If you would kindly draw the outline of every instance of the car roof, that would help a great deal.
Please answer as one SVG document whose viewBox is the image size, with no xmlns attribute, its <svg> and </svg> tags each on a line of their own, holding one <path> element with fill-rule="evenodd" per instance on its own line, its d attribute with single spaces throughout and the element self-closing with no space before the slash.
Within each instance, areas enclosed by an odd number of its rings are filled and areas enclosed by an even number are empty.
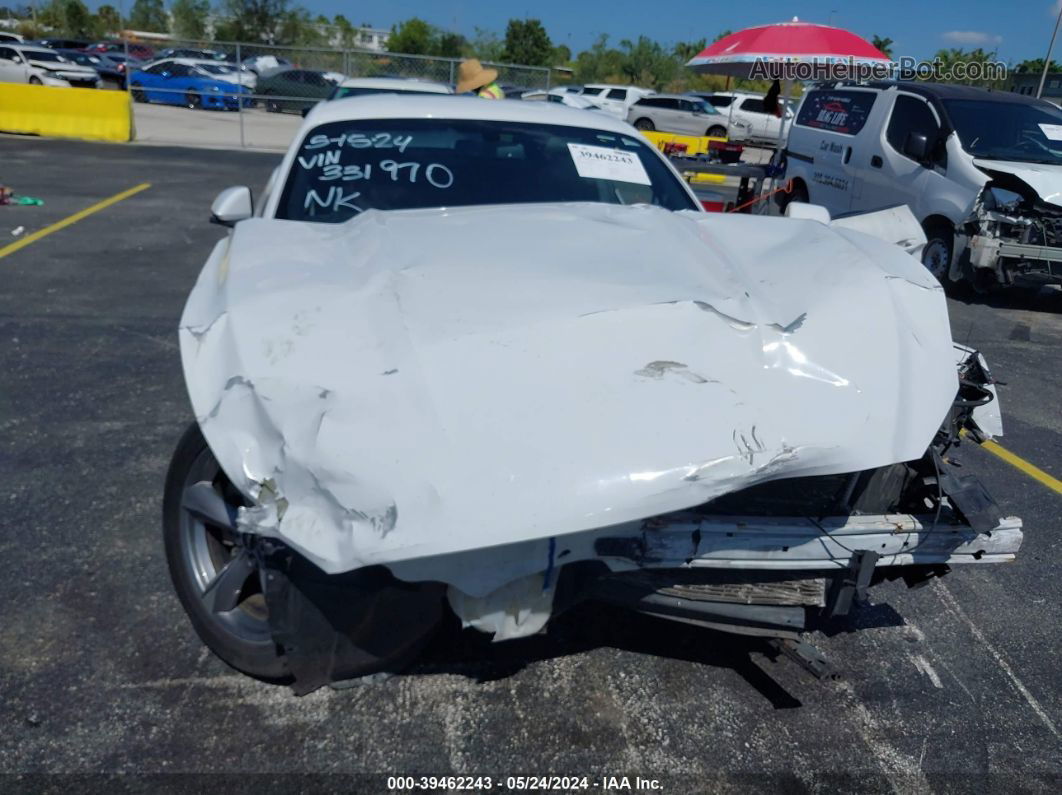
<svg viewBox="0 0 1062 795">
<path fill-rule="evenodd" d="M 55 49 L 34 45 L 22 45 L 11 41 L 7 46 L 11 46 L 24 53 L 46 53 L 57 54 L 57 50 Z"/>
<path fill-rule="evenodd" d="M 588 83 L 583 85 L 584 89 L 589 88 L 600 89 L 598 88 L 619 89 L 630 89 L 636 91 L 652 93 L 651 89 L 648 89 L 632 85 L 613 84 L 601 83 Z"/>
<path fill-rule="evenodd" d="M 632 135 L 637 132 L 626 122 L 604 114 L 588 114 L 585 110 L 550 102 L 525 102 L 514 100 L 491 100 L 466 96 L 374 94 L 335 100 L 317 104 L 307 115 L 297 140 L 307 131 L 319 125 L 340 121 L 364 119 L 384 119 L 433 118 L 523 122 L 578 127 Z"/>
<path fill-rule="evenodd" d="M 931 98 L 943 100 L 952 99 L 985 100 L 1018 104 L 1037 104 L 1042 101 L 1031 95 L 1022 95 L 1015 92 L 993 90 L 975 86 L 952 84 L 929 83 L 908 81 L 882 81 L 860 85 L 853 83 L 842 84 L 846 88 L 867 88 L 879 90 L 897 89 Z M 842 87 L 835 83 L 830 86 Z"/>
<path fill-rule="evenodd" d="M 691 97 L 695 97 L 697 95 L 670 93 L 654 93 L 644 98 L 645 99 L 656 99 L 660 98 L 671 99 L 678 99 L 691 100 Z"/>
<path fill-rule="evenodd" d="M 376 88 L 415 91 L 425 91 L 443 94 L 451 94 L 453 89 L 442 83 L 414 79 L 381 77 L 359 77 L 357 78 L 346 78 L 340 83 L 340 87 L 363 88 Z"/>
</svg>

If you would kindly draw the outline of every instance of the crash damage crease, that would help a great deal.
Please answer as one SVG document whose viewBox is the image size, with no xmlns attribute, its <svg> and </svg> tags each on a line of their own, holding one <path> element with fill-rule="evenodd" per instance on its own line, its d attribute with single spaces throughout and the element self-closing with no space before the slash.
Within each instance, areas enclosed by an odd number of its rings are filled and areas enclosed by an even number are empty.
<svg viewBox="0 0 1062 795">
<path fill-rule="evenodd" d="M 649 207 L 574 204 L 364 213 L 338 226 L 251 218 L 215 249 L 189 298 L 180 327 L 182 357 L 191 401 L 205 437 L 226 474 L 254 505 L 240 510 L 241 531 L 280 540 L 330 575 L 380 563 L 402 580 L 434 580 L 450 586 L 450 602 L 465 622 L 510 638 L 538 630 L 549 615 L 555 564 L 602 559 L 596 539 L 642 536 L 644 519 L 687 509 L 770 480 L 859 472 L 922 458 L 956 397 L 957 377 L 944 297 L 939 284 L 903 249 L 849 228 L 809 221 L 669 212 Z M 605 556 L 612 570 L 638 567 L 632 560 Z M 720 558 L 719 566 L 752 564 Z"/>
</svg>

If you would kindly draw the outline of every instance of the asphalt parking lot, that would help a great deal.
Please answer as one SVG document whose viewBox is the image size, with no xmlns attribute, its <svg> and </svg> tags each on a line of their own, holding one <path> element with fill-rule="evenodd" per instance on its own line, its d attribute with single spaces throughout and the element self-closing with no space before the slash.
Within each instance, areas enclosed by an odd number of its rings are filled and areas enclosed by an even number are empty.
<svg viewBox="0 0 1062 795">
<path fill-rule="evenodd" d="M 965 444 L 958 458 L 985 481 L 1005 512 L 1024 517 L 1027 537 L 1016 564 L 961 569 L 925 588 L 908 592 L 900 582 L 876 588 L 851 621 L 814 640 L 843 674 L 839 681 L 817 681 L 763 644 L 603 608 L 584 608 L 560 618 L 546 635 L 492 647 L 470 634 L 441 638 L 412 670 L 389 679 L 295 698 L 289 690 L 235 674 L 203 648 L 181 610 L 167 576 L 159 530 L 163 478 L 174 444 L 191 418 L 179 366 L 176 329 L 183 302 L 211 246 L 224 232 L 207 223 L 209 203 L 222 187 L 244 183 L 260 190 L 278 157 L 257 153 L 87 144 L 4 137 L 0 139 L 0 182 L 46 202 L 42 207 L 0 207 L 0 480 L 5 508 L 0 541 L 0 784 L 7 791 L 41 786 L 40 774 L 206 774 L 201 784 L 251 789 L 304 787 L 297 774 L 357 776 L 316 780 L 322 787 L 380 791 L 387 775 L 489 774 L 627 776 L 660 779 L 666 792 L 774 790 L 803 791 L 1057 791 L 1062 771 L 1062 576 L 1062 495 L 984 450 Z M 1001 382 L 1007 449 L 1057 478 L 1062 477 L 1062 298 L 1021 294 L 949 305 L 955 338 L 981 349 Z M 13 251 L 5 246 L 144 182 L 151 186 Z M 190 787 L 191 779 L 159 778 L 151 787 Z M 84 779 L 79 789 L 115 787 L 111 779 Z"/>
</svg>

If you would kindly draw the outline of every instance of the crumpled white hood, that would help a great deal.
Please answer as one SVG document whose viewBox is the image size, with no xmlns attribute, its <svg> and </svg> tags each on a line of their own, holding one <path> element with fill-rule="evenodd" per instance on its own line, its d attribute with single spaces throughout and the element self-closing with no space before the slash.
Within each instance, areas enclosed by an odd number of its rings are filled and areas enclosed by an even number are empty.
<svg viewBox="0 0 1062 795">
<path fill-rule="evenodd" d="M 980 168 L 1015 175 L 1031 187 L 1043 201 L 1062 206 L 1062 166 L 1055 165 L 979 159 L 975 159 L 974 164 Z"/>
<path fill-rule="evenodd" d="M 575 532 L 678 510 L 767 479 L 860 470 L 921 457 L 952 402 L 957 383 L 943 291 L 919 263 L 900 249 L 857 232 L 791 219 L 667 212 L 656 208 L 577 204 L 366 213 L 341 226 L 258 219 L 243 222 L 215 249 L 188 301 L 180 327 L 182 357 L 192 404 L 208 441 L 232 481 L 263 504 L 241 519 L 250 530 L 281 536 L 328 572 Z"/>
</svg>

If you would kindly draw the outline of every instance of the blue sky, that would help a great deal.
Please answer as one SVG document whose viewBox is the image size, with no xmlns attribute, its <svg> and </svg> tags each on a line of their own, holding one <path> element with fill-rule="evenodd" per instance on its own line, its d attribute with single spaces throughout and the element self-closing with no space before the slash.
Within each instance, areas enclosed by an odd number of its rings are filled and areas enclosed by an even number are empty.
<svg viewBox="0 0 1062 795">
<path fill-rule="evenodd" d="M 552 39 L 577 51 L 590 45 L 600 33 L 608 33 L 613 42 L 643 34 L 666 43 L 714 36 L 721 31 L 791 19 L 796 14 L 801 20 L 835 24 L 869 38 L 874 34 L 891 37 L 895 42 L 894 54 L 925 58 L 943 47 L 974 47 L 996 48 L 1002 61 L 1015 61 L 1044 56 L 1060 0 L 1020 0 L 1016 2 L 976 0 L 900 0 L 845 2 L 838 0 L 759 0 L 755 3 L 696 0 L 416 0 L 389 0 L 385 4 L 355 3 L 348 0 L 296 0 L 315 14 L 344 14 L 355 24 L 367 23 L 384 28 L 412 16 L 419 16 L 437 25 L 471 36 L 476 26 L 503 33 L 509 17 L 531 17 L 541 19 Z M 127 10 L 133 0 L 124 0 Z"/>
</svg>

